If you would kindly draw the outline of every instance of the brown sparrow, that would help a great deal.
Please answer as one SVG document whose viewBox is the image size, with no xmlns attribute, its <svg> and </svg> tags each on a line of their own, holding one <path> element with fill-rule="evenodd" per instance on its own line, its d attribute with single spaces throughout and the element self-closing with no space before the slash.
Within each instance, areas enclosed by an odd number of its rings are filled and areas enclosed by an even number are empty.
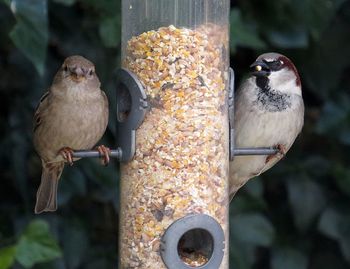
<svg viewBox="0 0 350 269">
<path fill-rule="evenodd" d="M 100 140 L 106 129 L 108 121 L 108 101 L 106 95 L 100 88 L 100 82 L 96 74 L 94 65 L 88 60 L 81 56 L 71 56 L 66 58 L 63 64 L 56 74 L 50 88 L 42 97 L 36 109 L 33 122 L 33 138 L 34 146 L 42 161 L 42 171 L 41 182 L 37 194 L 35 209 L 35 213 L 39 214 L 44 211 L 55 211 L 57 208 L 57 191 L 58 181 L 62 173 L 64 167 L 64 163 L 68 162 L 71 166 L 75 160 L 72 156 L 74 150 L 86 150 L 90 149 Z M 104 158 L 106 164 L 109 160 L 109 149 L 100 145 L 97 149 Z"/>
<path fill-rule="evenodd" d="M 296 68 L 292 62 L 286 57 L 277 53 L 268 53 L 260 55 L 257 59 L 251 66 L 253 69 L 251 76 L 243 83 L 236 94 L 235 103 L 234 127 L 235 129 L 235 147 L 277 147 L 280 153 L 270 156 L 237 156 L 230 164 L 230 175 L 229 179 L 230 187 L 230 197 L 232 198 L 239 188 L 243 186 L 249 179 L 259 175 L 269 169 L 283 157 L 292 145 L 302 128 L 304 120 L 304 105 L 302 95 L 300 78 Z"/>
</svg>

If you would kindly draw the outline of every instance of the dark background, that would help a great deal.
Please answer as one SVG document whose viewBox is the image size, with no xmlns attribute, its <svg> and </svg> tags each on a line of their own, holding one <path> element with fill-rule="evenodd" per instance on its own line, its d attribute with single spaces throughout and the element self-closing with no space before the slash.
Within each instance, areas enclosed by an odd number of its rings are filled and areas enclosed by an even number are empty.
<svg viewBox="0 0 350 269">
<path fill-rule="evenodd" d="M 242 0 L 231 3 L 231 64 L 235 69 L 238 83 L 247 72 L 249 66 L 260 53 L 271 51 L 283 53 L 293 60 L 301 75 L 306 109 L 304 129 L 285 159 L 264 175 L 251 181 L 240 191 L 231 204 L 231 234 L 230 247 L 231 269 L 257 268 L 262 269 L 341 269 L 350 267 L 350 36 L 350 2 L 343 0 Z M 32 144 L 31 122 L 35 106 L 41 95 L 50 84 L 55 73 L 65 57 L 74 54 L 81 54 L 94 62 L 104 89 L 110 100 L 110 123 L 103 142 L 113 145 L 115 105 L 114 95 L 115 71 L 119 65 L 120 43 L 120 0 L 15 0 L 0 0 L 0 220 L 0 269 L 12 268 L 81 269 L 117 268 L 118 204 L 118 182 L 117 165 L 114 160 L 107 168 L 100 167 L 98 160 L 81 160 L 72 167 L 66 167 L 59 188 L 59 210 L 55 213 L 37 216 L 33 214 L 36 190 L 39 184 L 41 166 Z"/>
</svg>

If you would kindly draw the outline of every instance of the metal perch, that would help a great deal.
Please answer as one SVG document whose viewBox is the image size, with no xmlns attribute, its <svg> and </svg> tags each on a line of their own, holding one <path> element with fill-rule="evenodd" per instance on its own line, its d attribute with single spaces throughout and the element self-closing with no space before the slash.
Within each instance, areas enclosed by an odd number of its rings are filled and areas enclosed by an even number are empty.
<svg viewBox="0 0 350 269">
<path fill-rule="evenodd" d="M 73 157 L 76 158 L 95 158 L 102 157 L 100 153 L 96 150 L 80 150 L 78 151 L 74 151 L 73 153 Z M 118 148 L 116 149 L 112 149 L 109 155 L 110 157 L 120 159 L 122 154 L 121 150 Z"/>
<path fill-rule="evenodd" d="M 238 148 L 234 149 L 234 156 L 239 156 L 258 155 L 273 155 L 278 153 L 280 151 L 276 148 L 270 147 L 260 147 L 258 148 Z M 81 150 L 77 151 L 74 151 L 73 156 L 75 158 L 95 158 L 102 157 L 100 153 L 96 150 Z M 109 156 L 116 159 L 120 160 L 122 155 L 122 152 L 120 148 L 116 148 L 118 149 L 112 149 L 110 154 Z"/>
</svg>

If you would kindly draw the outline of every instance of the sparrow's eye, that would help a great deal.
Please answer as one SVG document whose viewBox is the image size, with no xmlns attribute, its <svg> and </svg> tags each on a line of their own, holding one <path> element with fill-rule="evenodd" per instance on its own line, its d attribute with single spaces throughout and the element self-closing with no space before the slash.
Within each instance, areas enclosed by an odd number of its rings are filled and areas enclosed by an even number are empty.
<svg viewBox="0 0 350 269">
<path fill-rule="evenodd" d="M 283 65 L 283 61 L 282 60 L 279 60 L 275 61 L 275 66 L 277 67 L 281 67 Z"/>
<path fill-rule="evenodd" d="M 268 64 L 272 71 L 277 71 L 281 69 L 282 69 L 283 65 L 283 61 L 279 60 L 274 60 L 276 61 L 269 62 L 269 64 Z"/>
<path fill-rule="evenodd" d="M 66 73 L 68 70 L 68 66 L 66 66 L 68 65 L 64 66 L 64 68 L 63 68 Z"/>
<path fill-rule="evenodd" d="M 88 74 L 91 76 L 92 74 L 93 76 L 94 71 L 91 69 L 90 69 Z"/>
</svg>

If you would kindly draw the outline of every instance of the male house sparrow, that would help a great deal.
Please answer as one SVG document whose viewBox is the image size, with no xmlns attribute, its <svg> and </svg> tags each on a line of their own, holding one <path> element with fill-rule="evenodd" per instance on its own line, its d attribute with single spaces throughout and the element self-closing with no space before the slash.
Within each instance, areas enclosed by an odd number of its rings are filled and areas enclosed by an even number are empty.
<svg viewBox="0 0 350 269">
<path fill-rule="evenodd" d="M 292 62 L 286 57 L 277 53 L 267 53 L 259 56 L 255 62 L 250 66 L 253 70 L 250 77 L 242 84 L 237 93 L 235 100 L 235 117 L 234 121 L 235 135 L 235 147 L 258 147 L 273 146 L 279 148 L 279 153 L 271 156 L 240 156 L 235 158 L 230 164 L 230 199 L 234 196 L 238 189 L 244 185 L 251 178 L 257 176 L 269 169 L 283 157 L 292 145 L 302 128 L 304 120 L 304 107 L 301 88 L 301 82 L 296 68 Z"/>
<path fill-rule="evenodd" d="M 104 133 L 108 122 L 108 101 L 104 92 L 100 90 L 100 82 L 96 74 L 94 65 L 88 60 L 81 56 L 71 56 L 66 58 L 63 64 L 54 77 L 53 83 L 48 91 L 42 97 L 36 109 L 33 122 L 33 138 L 34 146 L 42 161 L 42 170 L 41 183 L 37 192 L 37 198 L 35 208 L 35 213 L 40 213 L 44 211 L 55 211 L 57 208 L 57 190 L 58 182 L 64 167 L 64 163 L 67 162 L 72 166 L 73 160 L 72 156 L 73 150 L 85 150 L 90 149 L 97 143 Z M 109 160 L 109 149 L 100 145 L 97 149 L 104 158 L 106 164 Z"/>
</svg>

